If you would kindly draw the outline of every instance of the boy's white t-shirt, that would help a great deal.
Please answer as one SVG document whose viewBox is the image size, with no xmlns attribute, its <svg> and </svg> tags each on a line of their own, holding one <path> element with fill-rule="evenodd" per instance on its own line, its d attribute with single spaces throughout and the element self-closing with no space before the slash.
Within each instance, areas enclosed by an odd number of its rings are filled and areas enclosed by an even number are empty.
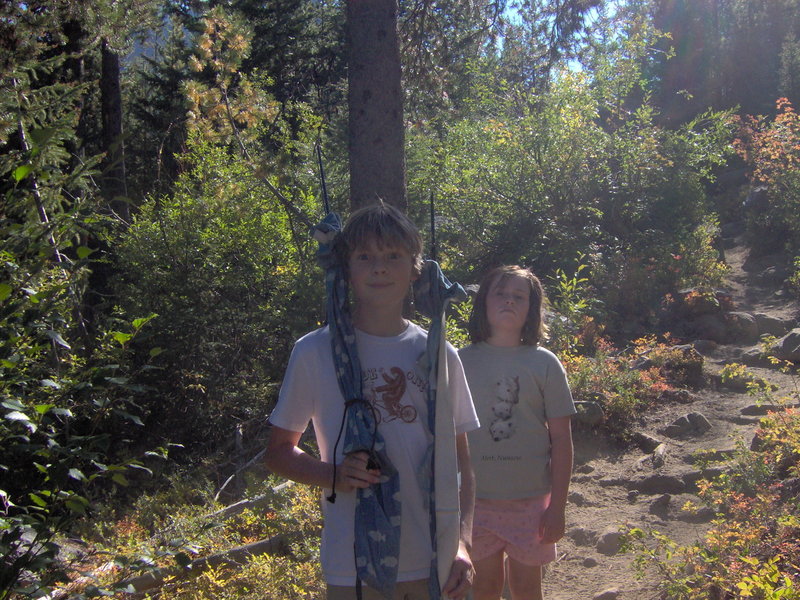
<svg viewBox="0 0 800 600">
<path fill-rule="evenodd" d="M 401 335 L 389 337 L 374 336 L 356 330 L 356 339 L 362 371 L 362 392 L 382 416 L 378 426 L 385 441 L 389 458 L 399 472 L 401 501 L 401 541 L 398 582 L 428 578 L 432 553 L 427 499 L 418 480 L 431 436 L 428 431 L 426 398 L 427 378 L 416 363 L 426 350 L 427 332 L 411 322 Z M 269 419 L 272 424 L 290 431 L 304 432 L 310 420 L 313 424 L 321 459 L 330 463 L 342 420 L 344 403 L 335 375 L 328 327 L 306 334 L 295 343 L 280 392 L 278 402 Z M 356 582 L 354 562 L 354 516 L 356 493 L 337 490 L 336 503 L 326 501 L 331 489 L 324 489 L 322 502 L 324 521 L 321 549 L 321 564 L 328 584 L 351 586 Z M 465 433 L 479 426 L 461 363 L 454 348 L 448 344 L 447 350 L 450 387 L 456 434 Z M 336 464 L 342 461 L 343 434 L 337 449 Z"/>
<path fill-rule="evenodd" d="M 564 368 L 556 356 L 547 349 L 537 346 L 498 347 L 483 342 L 464 347 L 459 352 L 482 428 L 469 433 L 470 452 L 476 480 L 476 497 L 488 499 L 517 499 L 533 497 L 549 493 L 551 485 L 549 466 L 551 445 L 547 425 L 547 419 L 570 416 L 576 412 Z"/>
</svg>

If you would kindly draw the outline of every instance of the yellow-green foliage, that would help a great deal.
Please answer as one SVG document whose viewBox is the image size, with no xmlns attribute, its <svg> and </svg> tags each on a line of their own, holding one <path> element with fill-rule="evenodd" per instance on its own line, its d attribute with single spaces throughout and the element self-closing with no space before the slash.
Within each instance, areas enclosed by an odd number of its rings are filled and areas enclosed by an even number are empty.
<svg viewBox="0 0 800 600">
<path fill-rule="evenodd" d="M 774 389 L 774 386 L 762 378 L 757 377 L 747 370 L 746 366 L 739 363 L 729 363 L 723 367 L 720 374 L 722 382 L 733 386 L 742 388 L 747 391 L 750 395 L 756 396 L 759 400 L 769 399 L 771 393 Z"/>
<path fill-rule="evenodd" d="M 285 557 L 260 556 L 253 559 L 238 569 L 210 569 L 192 581 L 175 584 L 174 589 L 169 590 L 169 598 L 176 600 L 262 600 L 266 598 L 272 598 L 284 600 L 308 600 L 320 598 L 323 590 L 322 580 L 318 561 L 301 562 Z"/>
<path fill-rule="evenodd" d="M 315 489 L 301 485 L 274 486 L 279 481 L 272 479 L 252 487 L 251 494 L 266 498 L 255 507 L 228 518 L 214 518 L 212 513 L 221 507 L 214 503 L 209 483 L 195 477 L 175 480 L 169 490 L 143 495 L 129 514 L 115 519 L 110 516 L 101 524 L 95 524 L 86 536 L 97 550 L 91 565 L 83 565 L 83 570 L 101 572 L 100 581 L 94 582 L 108 588 L 119 582 L 155 568 L 174 570 L 188 565 L 192 561 L 283 534 L 289 535 L 289 555 L 261 555 L 236 566 L 224 565 L 206 570 L 193 577 L 172 577 L 156 592 L 150 592 L 150 597 L 193 600 L 265 598 L 300 599 L 320 597 L 322 582 L 318 556 L 319 536 L 322 522 L 318 494 Z M 97 569 L 106 560 L 110 560 L 103 569 Z"/>
<path fill-rule="evenodd" d="M 324 587 L 318 556 L 319 535 L 321 524 L 318 493 L 308 486 L 295 485 L 289 487 L 274 507 L 255 513 L 248 511 L 231 520 L 221 533 L 230 535 L 232 539 L 239 539 L 239 544 L 249 543 L 281 533 L 298 533 L 298 540 L 291 545 L 291 556 L 272 556 L 264 555 L 255 557 L 240 567 L 211 569 L 195 579 L 177 582 L 169 589 L 169 597 L 178 600 L 260 600 L 264 598 L 279 598 L 283 600 L 309 600 L 319 598 Z"/>
<path fill-rule="evenodd" d="M 446 321 L 446 331 L 447 341 L 458 349 L 462 348 L 469 344 L 469 336 L 467 326 L 474 303 L 472 298 L 468 298 L 463 302 L 453 305 L 452 310 L 452 314 L 448 315 Z"/>
</svg>

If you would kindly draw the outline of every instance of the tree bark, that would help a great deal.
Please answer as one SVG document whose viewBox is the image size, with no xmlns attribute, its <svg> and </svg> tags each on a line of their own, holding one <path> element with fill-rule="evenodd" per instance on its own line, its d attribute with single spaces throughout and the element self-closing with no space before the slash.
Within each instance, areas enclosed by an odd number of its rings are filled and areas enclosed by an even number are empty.
<svg viewBox="0 0 800 600">
<path fill-rule="evenodd" d="M 403 106 L 399 44 L 397 29 L 398 0 L 347 0 L 348 50 L 348 75 L 350 200 L 352 209 L 382 200 L 403 210 L 407 207 L 405 173 Z"/>
<path fill-rule="evenodd" d="M 103 181 L 103 193 L 112 211 L 126 224 L 130 222 L 129 204 L 124 199 L 127 195 L 125 179 L 125 171 L 122 114 L 122 100 L 120 80 L 120 64 L 118 55 L 103 39 L 101 50 L 102 61 L 100 86 L 101 90 L 101 104 L 103 145 L 106 152 L 106 165 Z"/>
</svg>

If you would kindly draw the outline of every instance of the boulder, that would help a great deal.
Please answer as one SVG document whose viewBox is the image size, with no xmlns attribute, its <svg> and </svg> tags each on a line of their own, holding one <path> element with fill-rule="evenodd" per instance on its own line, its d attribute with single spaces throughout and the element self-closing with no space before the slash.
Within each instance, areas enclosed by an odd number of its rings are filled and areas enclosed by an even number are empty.
<svg viewBox="0 0 800 600">
<path fill-rule="evenodd" d="M 698 400 L 698 397 L 690 393 L 688 390 L 679 389 L 677 390 L 664 390 L 659 396 L 659 400 L 662 402 L 669 402 L 683 404 L 689 404 Z"/>
<path fill-rule="evenodd" d="M 687 415 L 689 421 L 696 432 L 703 433 L 711 429 L 712 426 L 708 419 L 702 414 L 698 412 L 692 412 Z"/>
<path fill-rule="evenodd" d="M 574 403 L 577 412 L 575 418 L 577 422 L 593 427 L 599 424 L 604 420 L 605 416 L 602 406 L 598 403 L 593 401 L 577 401 Z"/>
<path fill-rule="evenodd" d="M 647 453 L 652 453 L 662 442 L 658 438 L 646 433 L 637 431 L 632 434 L 632 441 L 643 451 Z"/>
<path fill-rule="evenodd" d="M 734 311 L 736 312 L 730 312 L 725 315 L 725 320 L 727 328 L 726 336 L 726 340 L 732 343 L 744 343 L 751 344 L 759 341 L 759 328 L 755 317 L 752 313 Z"/>
<path fill-rule="evenodd" d="M 629 485 L 643 494 L 675 494 L 682 493 L 686 490 L 686 485 L 684 481 L 674 476 L 668 475 L 655 474 L 632 481 Z"/>
<path fill-rule="evenodd" d="M 766 366 L 770 364 L 766 355 L 758 348 L 749 348 L 741 353 L 738 358 L 739 361 L 748 366 Z"/>
<path fill-rule="evenodd" d="M 705 416 L 697 412 L 693 412 L 680 417 L 664 428 L 663 433 L 669 437 L 676 438 L 686 437 L 692 435 L 700 435 L 711 429 L 712 425 Z"/>
<path fill-rule="evenodd" d="M 698 339 L 693 342 L 693 346 L 700 354 L 707 355 L 713 353 L 718 347 L 718 342 L 708 339 Z"/>
<path fill-rule="evenodd" d="M 589 530 L 583 527 L 573 527 L 565 534 L 578 546 L 586 546 L 594 543 L 597 541 L 598 537 L 596 532 Z"/>
<path fill-rule="evenodd" d="M 786 360 L 792 362 L 800 362 L 800 328 L 795 328 L 785 336 L 778 340 L 772 350 L 772 354 L 776 357 L 782 360 Z"/>
<path fill-rule="evenodd" d="M 691 321 L 689 327 L 694 336 L 703 339 L 718 343 L 727 343 L 727 327 L 725 318 L 723 314 L 718 313 L 716 314 L 709 314 L 701 315 Z"/>
<path fill-rule="evenodd" d="M 600 535 L 596 545 L 596 549 L 600 554 L 609 555 L 613 555 L 619 552 L 621 545 L 621 532 L 615 529 L 608 529 Z"/>
<path fill-rule="evenodd" d="M 758 312 L 760 313 L 753 313 L 758 326 L 759 334 L 766 334 L 776 336 L 783 336 L 794 326 L 794 319 L 785 319 Z"/>
<path fill-rule="evenodd" d="M 678 355 L 674 358 L 670 358 L 665 365 L 665 369 L 668 373 L 670 379 L 674 381 L 691 386 L 698 387 L 704 385 L 704 375 L 703 370 L 704 358 L 692 345 L 688 344 L 671 346 L 671 354 Z"/>
</svg>

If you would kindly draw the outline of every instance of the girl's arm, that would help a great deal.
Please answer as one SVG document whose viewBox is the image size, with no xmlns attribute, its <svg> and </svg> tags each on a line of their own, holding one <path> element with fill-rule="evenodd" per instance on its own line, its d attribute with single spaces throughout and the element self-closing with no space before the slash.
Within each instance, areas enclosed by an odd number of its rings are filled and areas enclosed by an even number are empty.
<svg viewBox="0 0 800 600">
<path fill-rule="evenodd" d="M 275 473 L 297 482 L 326 488 L 330 488 L 333 482 L 333 465 L 310 455 L 297 446 L 302 433 L 272 426 L 265 459 L 266 466 Z M 358 487 L 365 488 L 379 481 L 378 472 L 366 469 L 367 455 L 364 451 L 346 456 L 336 469 L 336 491 L 348 492 Z"/>
<path fill-rule="evenodd" d="M 565 530 L 565 512 L 568 490 L 572 471 L 573 459 L 573 447 L 571 431 L 571 416 L 547 419 L 551 444 L 550 468 L 551 472 L 551 494 L 550 503 L 542 517 L 540 528 L 540 534 L 544 543 L 554 543 L 563 537 Z"/>
<path fill-rule="evenodd" d="M 475 488 L 474 472 L 471 463 L 466 432 L 456 436 L 456 446 L 459 472 L 461 476 L 459 498 L 460 502 L 461 522 L 459 547 L 450 572 L 448 579 L 443 588 L 443 593 L 453 600 L 464 598 L 472 586 L 475 572 L 470 556 L 472 537 L 472 528 L 474 508 Z"/>
<path fill-rule="evenodd" d="M 475 497 L 475 478 L 469 451 L 467 434 L 463 433 L 456 436 L 458 467 L 461 475 L 460 480 L 460 500 L 461 522 L 461 543 L 466 546 L 467 550 L 471 550 L 473 520 Z"/>
</svg>

